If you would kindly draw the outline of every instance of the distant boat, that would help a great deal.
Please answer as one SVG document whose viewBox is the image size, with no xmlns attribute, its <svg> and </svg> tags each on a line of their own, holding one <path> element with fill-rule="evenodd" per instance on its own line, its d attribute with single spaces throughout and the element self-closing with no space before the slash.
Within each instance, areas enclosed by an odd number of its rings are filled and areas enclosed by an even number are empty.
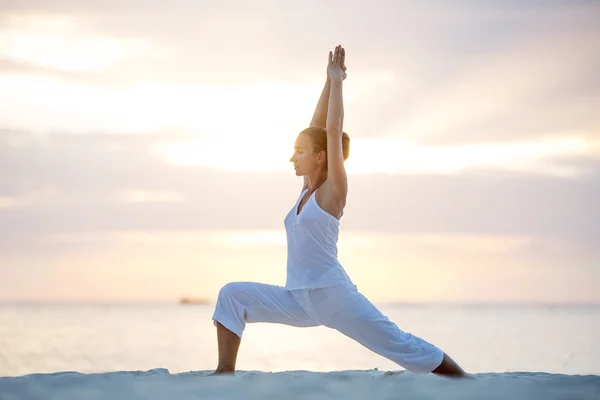
<svg viewBox="0 0 600 400">
<path fill-rule="evenodd" d="M 182 297 L 179 299 L 179 303 L 182 304 L 188 305 L 193 304 L 199 304 L 203 305 L 206 304 L 210 304 L 210 302 L 207 298 L 197 297 L 189 297 L 185 296 L 187 297 Z"/>
</svg>

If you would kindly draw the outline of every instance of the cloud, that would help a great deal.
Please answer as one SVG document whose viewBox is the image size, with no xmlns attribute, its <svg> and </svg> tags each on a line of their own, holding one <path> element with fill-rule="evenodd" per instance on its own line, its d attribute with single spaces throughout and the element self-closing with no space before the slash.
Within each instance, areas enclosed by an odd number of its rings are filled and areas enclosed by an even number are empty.
<svg viewBox="0 0 600 400">
<path fill-rule="evenodd" d="M 271 173 L 231 172 L 215 169 L 174 166 L 148 151 L 157 140 L 164 141 L 165 136 L 146 137 L 142 136 L 53 134 L 43 136 L 5 131 L 0 136 L 0 192 L 4 206 L 0 210 L 1 236 L 22 238 L 34 235 L 78 232 L 156 230 L 160 231 L 210 229 L 281 229 L 283 217 L 296 199 L 301 183 L 289 173 Z M 599 240 L 597 226 L 600 219 L 600 159 L 577 159 L 568 161 L 578 163 L 589 172 L 577 177 L 560 178 L 512 172 L 474 171 L 451 175 L 351 175 L 349 199 L 343 223 L 344 229 L 413 234 L 528 235 L 544 238 L 561 238 L 589 243 Z"/>
<path fill-rule="evenodd" d="M 301 183 L 291 172 L 232 172 L 216 169 L 174 166 L 149 151 L 155 143 L 178 139 L 178 135 L 36 134 L 25 131 L 0 130 L 0 270 L 7 283 L 1 292 L 5 298 L 175 299 L 182 292 L 216 294 L 224 281 L 244 279 L 281 283 L 284 278 L 283 218 L 299 195 Z M 516 298 L 567 301 L 596 299 L 593 283 L 600 263 L 598 223 L 600 219 L 600 159 L 574 158 L 558 161 L 584 169 L 588 173 L 575 177 L 562 178 L 511 172 L 473 171 L 450 175 L 349 175 L 350 194 L 341 227 L 340 246 L 342 261 L 357 281 L 377 298 L 397 299 L 398 287 L 382 284 L 381 276 L 394 280 L 410 275 L 421 287 L 403 286 L 403 299 L 509 299 L 496 283 L 519 281 Z M 435 275 L 440 287 L 431 288 L 430 273 Z M 149 283 L 139 286 L 139 274 L 147 275 Z M 253 268 L 239 268 L 239 260 L 243 260 Z"/>
<path fill-rule="evenodd" d="M 427 142 L 434 144 L 454 144 L 462 142 L 495 142 L 520 139 L 524 137 L 561 135 L 577 132 L 596 139 L 600 139 L 600 120 L 594 110 L 599 107 L 600 82 L 595 72 L 600 66 L 600 53 L 592 43 L 600 40 L 600 32 L 593 35 L 566 35 L 566 38 L 545 37 L 519 44 L 512 48 L 482 55 L 473 59 L 461 74 L 457 74 L 449 81 L 414 98 L 411 115 L 404 125 L 407 132 L 417 134 Z"/>
<path fill-rule="evenodd" d="M 426 3 L 387 0 L 373 4 L 363 1 L 282 3 L 270 1 L 176 2 L 137 0 L 124 1 L 0 0 L 0 125 L 11 129 L 0 130 L 0 268 L 6 283 L 3 296 L 105 296 L 108 287 L 112 295 L 174 298 L 181 290 L 214 292 L 227 279 L 274 279 L 283 274 L 284 253 L 281 248 L 283 218 L 298 196 L 301 182 L 290 173 L 243 171 L 246 147 L 264 162 L 276 146 L 266 137 L 244 136 L 247 128 L 295 133 L 309 119 L 324 78 L 327 51 L 338 42 L 347 47 L 349 76 L 345 84 L 345 128 L 353 138 L 378 139 L 412 146 L 399 163 L 417 165 L 423 153 L 440 154 L 440 165 L 452 158 L 486 157 L 487 171 L 473 165 L 450 174 L 388 175 L 382 174 L 350 175 L 350 192 L 340 239 L 349 268 L 377 294 L 383 286 L 382 275 L 391 281 L 420 274 L 422 286 L 404 287 L 409 298 L 442 292 L 457 298 L 507 298 L 498 283 L 517 285 L 517 298 L 594 299 L 599 264 L 600 186 L 599 53 L 598 3 L 553 1 L 485 3 L 469 1 Z M 169 164 L 154 151 L 160 143 L 209 139 L 211 155 L 240 154 L 239 172 Z M 551 169 L 579 173 L 560 177 L 497 169 L 505 165 L 491 157 L 501 153 L 516 157 L 534 150 L 545 154 L 544 159 L 526 160 L 528 171 Z M 155 279 L 137 293 L 140 273 Z M 235 269 L 241 258 L 256 267 Z M 207 130 L 206 121 L 218 122 L 219 131 Z M 554 149 L 564 143 L 564 150 L 543 152 L 542 143 Z M 203 154 L 191 148 L 186 153 L 192 160 Z M 231 247 L 225 250 L 211 242 L 217 238 Z M 278 234 L 259 238 L 257 229 Z M 366 161 L 356 149 L 351 160 Z M 443 285 L 432 289 L 431 274 Z M 387 292 L 398 295 L 396 283 Z"/>
<path fill-rule="evenodd" d="M 70 71 L 66 72 L 55 69 L 30 65 L 26 63 L 10 60 L 0 59 L 0 75 L 24 76 L 41 77 L 46 79 L 55 80 L 57 79 L 68 84 L 79 84 L 109 86 L 118 84 L 120 82 L 113 78 L 109 78 L 106 74 L 97 72 L 76 72 Z"/>
<path fill-rule="evenodd" d="M 206 85 L 230 87 L 256 81 L 289 82 L 317 88 L 324 76 L 327 50 L 340 41 L 348 48 L 349 78 L 346 84 L 346 123 L 354 137 L 400 136 L 414 142 L 439 145 L 510 141 L 532 138 L 578 135 L 597 142 L 600 132 L 598 114 L 600 53 L 597 44 L 600 34 L 595 18 L 599 7 L 596 3 L 568 4 L 557 2 L 531 3 L 504 2 L 493 7 L 469 1 L 453 3 L 378 2 L 377 6 L 358 1 L 324 5 L 315 1 L 289 5 L 268 1 L 255 2 L 229 1 L 220 3 L 180 2 L 175 5 L 159 1 L 106 1 L 100 6 L 94 1 L 3 1 L 4 31 L 27 33 L 44 31 L 53 48 L 66 49 L 64 39 L 90 40 L 90 44 L 109 43 L 108 49 L 119 56 L 113 64 L 93 74 L 66 72 L 47 60 L 37 60 L 44 53 L 30 52 L 29 64 L 21 62 L 11 53 L 1 55 L 0 73 L 59 78 L 65 86 L 23 79 L 3 90 L 14 100 L 36 87 L 55 93 L 67 93 L 69 97 L 98 100 L 82 102 L 86 109 L 78 111 L 97 124 L 89 109 L 100 108 L 117 131 L 126 129 L 123 114 L 105 110 L 104 102 L 116 104 L 136 91 L 131 89 L 150 82 L 169 89 L 168 94 L 206 90 Z M 61 130 L 71 129 L 66 120 L 46 114 L 47 104 L 40 104 L 37 122 Z M 39 129 L 12 105 L 10 126 Z M 122 57 L 129 43 L 145 43 L 145 51 Z M 152 128 L 159 122 L 129 122 L 131 129 Z M 194 124 L 173 110 L 182 124 Z M 84 89 L 72 85 L 87 83 L 90 93 L 84 93 Z M 33 105 L 27 102 L 22 106 L 31 111 Z M 296 91 L 289 91 L 290 98 L 299 96 Z M 312 99 L 305 109 L 313 107 Z"/>
</svg>

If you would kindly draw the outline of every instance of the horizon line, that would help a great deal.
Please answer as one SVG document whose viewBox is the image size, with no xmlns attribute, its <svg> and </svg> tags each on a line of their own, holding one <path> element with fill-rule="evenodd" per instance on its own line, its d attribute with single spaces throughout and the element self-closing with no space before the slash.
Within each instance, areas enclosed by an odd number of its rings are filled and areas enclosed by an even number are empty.
<svg viewBox="0 0 600 400">
<path fill-rule="evenodd" d="M 530 300 L 508 300 L 504 301 L 496 300 L 491 301 L 455 300 L 405 301 L 407 300 L 387 300 L 385 301 L 374 301 L 372 302 L 384 306 L 538 306 L 542 307 L 565 306 L 575 307 L 586 306 L 600 306 L 600 300 L 586 301 L 552 301 Z M 174 305 L 191 307 L 196 306 L 214 306 L 217 301 L 211 301 L 195 304 L 182 304 L 179 299 L 169 300 L 110 300 L 56 299 L 6 299 L 0 301 L 0 305 L 108 305 Z"/>
</svg>

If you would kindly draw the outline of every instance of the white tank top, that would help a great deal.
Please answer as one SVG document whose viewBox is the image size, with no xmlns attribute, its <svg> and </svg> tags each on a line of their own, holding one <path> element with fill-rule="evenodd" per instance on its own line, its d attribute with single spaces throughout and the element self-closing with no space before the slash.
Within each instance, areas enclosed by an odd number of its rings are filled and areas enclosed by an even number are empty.
<svg viewBox="0 0 600 400">
<path fill-rule="evenodd" d="M 287 290 L 322 288 L 352 283 L 349 277 L 337 259 L 337 244 L 339 232 L 339 220 L 320 208 L 315 197 L 316 190 L 310 197 L 298 215 L 298 206 L 308 189 L 304 189 L 294 207 L 285 218 L 284 222 L 286 230 L 288 250 L 287 263 L 287 275 L 286 286 Z"/>
</svg>

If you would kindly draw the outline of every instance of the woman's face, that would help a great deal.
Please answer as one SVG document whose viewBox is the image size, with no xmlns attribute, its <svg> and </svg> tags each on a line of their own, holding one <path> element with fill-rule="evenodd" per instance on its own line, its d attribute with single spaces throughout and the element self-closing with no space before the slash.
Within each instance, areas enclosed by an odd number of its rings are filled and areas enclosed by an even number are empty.
<svg viewBox="0 0 600 400">
<path fill-rule="evenodd" d="M 294 152 L 290 160 L 293 164 L 297 176 L 303 176 L 311 174 L 318 166 L 319 158 L 319 154 L 315 153 L 310 139 L 306 134 L 299 134 L 296 140 L 294 148 Z"/>
</svg>

